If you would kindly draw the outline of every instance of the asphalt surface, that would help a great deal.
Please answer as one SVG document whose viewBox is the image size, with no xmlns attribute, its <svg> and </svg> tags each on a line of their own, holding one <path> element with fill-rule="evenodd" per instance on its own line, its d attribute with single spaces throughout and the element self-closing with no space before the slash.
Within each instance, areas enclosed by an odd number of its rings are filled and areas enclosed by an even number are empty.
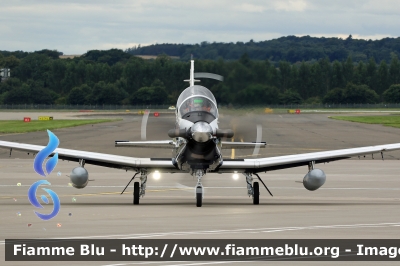
<svg viewBox="0 0 400 266">
<path fill-rule="evenodd" d="M 247 195 L 244 176 L 234 181 L 230 175 L 209 174 L 204 178 L 205 194 L 202 208 L 196 208 L 193 187 L 197 181 L 187 174 L 163 175 L 159 181 L 149 177 L 146 195 L 137 206 L 132 206 L 132 184 L 122 196 L 119 195 L 134 173 L 86 165 L 92 180 L 86 188 L 78 190 L 70 186 L 68 175 L 76 163 L 60 161 L 55 170 L 47 179 L 51 182 L 50 188 L 60 196 L 61 212 L 51 221 L 41 221 L 34 213 L 35 208 L 28 202 L 27 191 L 30 185 L 41 178 L 32 169 L 33 157 L 15 150 L 10 158 L 8 150 L 0 150 L 0 265 L 28 265 L 26 262 L 4 262 L 4 239 L 17 238 L 30 238 L 171 239 L 308 239 L 399 238 L 400 214 L 399 152 L 386 153 L 384 162 L 379 157 L 372 160 L 371 156 L 319 165 L 327 174 L 327 183 L 315 192 L 307 191 L 300 183 L 307 171 L 306 167 L 295 168 L 271 172 L 260 175 L 275 196 L 270 196 L 264 188 L 260 188 L 260 205 L 255 206 Z M 333 114 L 302 114 L 250 115 L 221 117 L 220 128 L 234 128 L 236 141 L 255 141 L 257 124 L 262 125 L 262 139 L 271 145 L 260 151 L 259 157 L 319 151 L 400 142 L 400 129 L 332 120 L 327 117 Z M 114 140 L 140 140 L 141 117 L 136 115 L 120 115 L 123 121 L 53 130 L 60 140 L 60 147 L 115 154 L 146 157 L 170 157 L 169 150 L 156 150 L 121 148 L 114 148 Z M 174 126 L 174 117 L 166 115 L 157 118 L 150 116 L 147 128 L 147 140 L 168 139 L 166 132 Z M 46 145 L 48 141 L 45 131 L 25 134 L 0 135 L 0 140 Z M 146 263 L 116 262 L 30 262 L 29 265 L 140 265 Z M 224 158 L 252 158 L 252 151 L 237 151 L 225 150 Z M 164 262 L 149 265 L 212 265 L 217 262 Z M 275 262 L 280 265 L 334 264 L 338 262 L 287 262 Z M 343 262 L 342 265 L 375 265 L 376 262 Z M 226 264 L 242 265 L 250 263 L 233 262 Z M 9 113 L 0 113 L 0 118 L 8 117 Z M 253 262 L 255 266 L 264 262 Z M 44 211 L 52 208 L 46 205 Z M 111 118 L 119 115 L 106 115 Z M 57 112 L 53 115 L 57 120 Z"/>
</svg>

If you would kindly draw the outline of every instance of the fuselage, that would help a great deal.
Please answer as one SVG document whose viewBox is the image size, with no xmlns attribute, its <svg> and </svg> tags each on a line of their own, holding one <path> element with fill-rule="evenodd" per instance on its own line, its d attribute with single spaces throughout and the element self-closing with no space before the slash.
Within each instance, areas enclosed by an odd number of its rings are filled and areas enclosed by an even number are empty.
<svg viewBox="0 0 400 266">
<path fill-rule="evenodd" d="M 181 132 L 185 132 L 185 137 L 181 136 L 176 139 L 179 146 L 174 155 L 176 166 L 182 170 L 193 170 L 197 169 L 214 170 L 218 165 L 222 164 L 222 158 L 219 146 L 220 140 L 216 135 L 218 128 L 218 113 L 217 104 L 214 95 L 205 87 L 197 85 L 193 85 L 185 89 L 179 96 L 176 107 L 176 129 Z"/>
</svg>

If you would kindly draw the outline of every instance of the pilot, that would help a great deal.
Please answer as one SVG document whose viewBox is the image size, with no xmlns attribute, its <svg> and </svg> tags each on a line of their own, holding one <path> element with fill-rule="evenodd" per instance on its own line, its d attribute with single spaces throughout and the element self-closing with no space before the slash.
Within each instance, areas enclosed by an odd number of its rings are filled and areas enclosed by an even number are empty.
<svg viewBox="0 0 400 266">
<path fill-rule="evenodd" d="M 193 103 L 192 99 L 188 99 L 186 102 L 186 106 L 185 107 L 184 112 L 187 113 L 191 111 L 193 111 Z"/>
<path fill-rule="evenodd" d="M 205 111 L 210 112 L 211 110 L 211 105 L 209 101 L 204 101 L 204 103 L 202 107 L 202 110 Z"/>
</svg>

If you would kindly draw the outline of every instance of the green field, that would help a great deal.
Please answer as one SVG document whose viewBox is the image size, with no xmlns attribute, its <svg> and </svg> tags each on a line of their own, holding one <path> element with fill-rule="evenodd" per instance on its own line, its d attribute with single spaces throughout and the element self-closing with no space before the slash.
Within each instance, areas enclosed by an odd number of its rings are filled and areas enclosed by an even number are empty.
<svg viewBox="0 0 400 266">
<path fill-rule="evenodd" d="M 38 120 L 34 120 L 30 122 L 24 122 L 21 120 L 6 120 L 0 121 L 0 133 L 21 133 L 39 131 L 43 131 L 48 129 L 50 130 L 69 127 L 72 127 L 89 124 L 96 124 L 100 123 L 117 121 L 121 119 L 86 119 L 84 120 L 52 120 L 48 121 Z"/>
<path fill-rule="evenodd" d="M 371 124 L 381 124 L 381 125 L 393 127 L 400 128 L 400 115 L 388 115 L 386 116 L 338 116 L 330 117 L 330 118 L 338 120 L 348 121 L 355 122 Z"/>
</svg>

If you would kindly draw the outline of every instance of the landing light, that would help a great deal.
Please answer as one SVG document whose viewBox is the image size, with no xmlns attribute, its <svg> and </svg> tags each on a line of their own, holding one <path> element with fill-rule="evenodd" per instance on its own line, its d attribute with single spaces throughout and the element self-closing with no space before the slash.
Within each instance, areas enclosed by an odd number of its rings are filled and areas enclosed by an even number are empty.
<svg viewBox="0 0 400 266">
<path fill-rule="evenodd" d="M 161 175 L 159 172 L 160 171 L 155 171 L 153 174 L 153 178 L 156 180 L 160 179 Z"/>
<path fill-rule="evenodd" d="M 232 176 L 232 177 L 234 180 L 238 180 L 239 179 L 239 175 L 236 171 Z"/>
</svg>

